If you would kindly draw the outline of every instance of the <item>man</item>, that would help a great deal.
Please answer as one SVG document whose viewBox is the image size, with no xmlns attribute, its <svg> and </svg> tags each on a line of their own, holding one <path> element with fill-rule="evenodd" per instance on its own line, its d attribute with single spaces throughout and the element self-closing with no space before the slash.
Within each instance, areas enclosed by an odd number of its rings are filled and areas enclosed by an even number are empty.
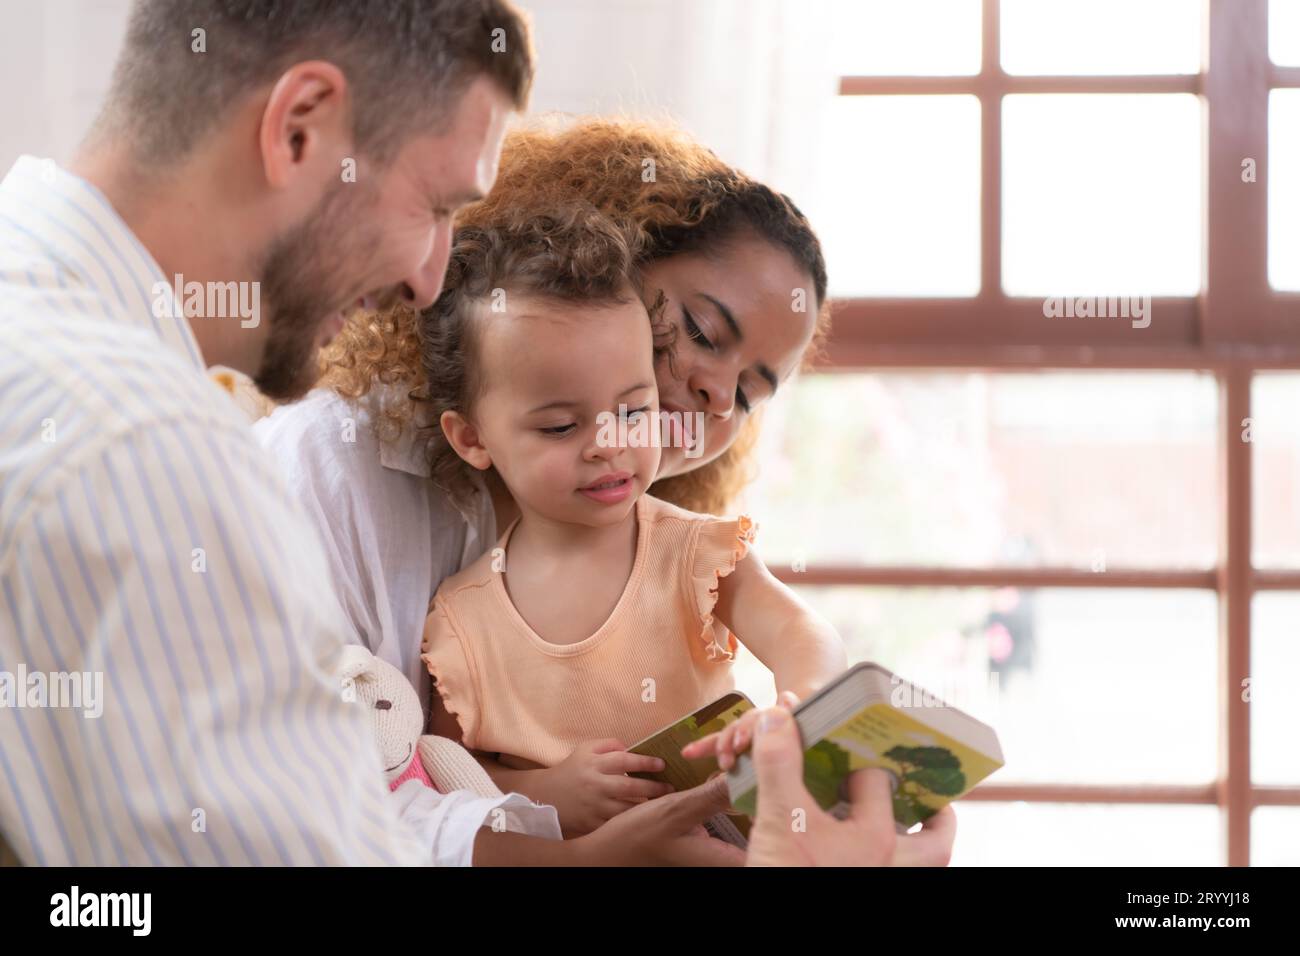
<svg viewBox="0 0 1300 956">
<path fill-rule="evenodd" d="M 382 305 L 400 296 L 420 308 L 440 292 L 455 210 L 491 189 L 507 116 L 526 105 L 533 69 L 528 28 L 508 0 L 137 0 L 105 108 L 69 169 L 23 156 L 0 185 L 0 830 L 21 861 L 45 865 L 200 864 L 735 862 L 725 846 L 687 834 L 726 802 L 721 782 L 634 808 L 582 840 L 559 842 L 553 811 L 515 795 L 489 800 L 463 791 L 443 796 L 413 783 L 387 793 L 366 717 L 344 700 L 328 668 L 345 638 L 317 540 L 236 410 L 204 373 L 218 363 L 244 371 L 272 398 L 293 398 L 312 384 L 316 352 L 357 304 Z"/>
<path fill-rule="evenodd" d="M 439 294 L 455 208 L 491 189 L 506 116 L 526 103 L 533 68 L 526 25 L 504 0 L 301 3 L 145 0 L 136 5 L 106 106 L 68 172 L 25 156 L 0 186 L 0 613 L 0 670 L 29 674 L 14 704 L 0 710 L 0 830 L 23 862 L 47 864 L 227 864 L 469 862 L 478 829 L 496 804 L 463 794 L 384 790 L 364 716 L 343 702 L 327 667 L 343 638 L 316 540 L 234 410 L 206 379 L 204 367 L 218 363 L 247 371 L 270 396 L 289 398 L 310 386 L 316 350 L 357 300 L 403 297 L 422 307 Z M 30 676 L 77 674 L 88 698 L 99 681 L 99 714 L 29 694 Z M 516 829 L 549 834 L 551 813 L 516 796 L 499 802 Z"/>
<path fill-rule="evenodd" d="M 491 189 L 507 115 L 526 104 L 533 68 L 527 26 L 507 0 L 352 0 L 289 4 L 260 0 L 142 0 L 136 5 L 104 110 L 68 171 L 25 156 L 0 186 L 0 669 L 11 675 L 0 716 L 0 831 L 23 862 L 45 864 L 490 863 L 519 859 L 532 848 L 549 863 L 580 849 L 594 863 L 607 845 L 633 852 L 648 840 L 611 834 L 576 847 L 526 834 L 558 836 L 553 813 L 516 795 L 496 800 L 411 786 L 388 794 L 364 715 L 344 702 L 327 669 L 344 638 L 317 540 L 233 407 L 206 378 L 205 366 L 222 364 L 248 372 L 271 397 L 291 398 L 311 386 L 316 352 L 355 304 L 403 298 L 423 308 L 440 293 L 455 209 Z M 707 841 L 681 839 L 689 822 L 657 825 L 661 859 L 696 860 Z M 76 702 L 36 691 L 31 679 L 51 690 L 76 683 Z M 492 818 L 523 834 L 481 829 Z"/>
</svg>

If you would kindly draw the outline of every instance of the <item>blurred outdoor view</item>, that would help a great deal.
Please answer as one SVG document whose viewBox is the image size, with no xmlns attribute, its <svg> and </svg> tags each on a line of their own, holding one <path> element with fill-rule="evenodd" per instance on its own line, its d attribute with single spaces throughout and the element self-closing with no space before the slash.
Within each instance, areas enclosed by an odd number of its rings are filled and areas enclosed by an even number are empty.
<svg viewBox="0 0 1300 956">
<path fill-rule="evenodd" d="M 1208 569 L 1217 562 L 1217 392 L 1213 377 L 1195 373 L 875 373 L 810 374 L 767 410 L 758 479 L 745 505 L 760 525 L 757 547 L 771 566 L 795 569 L 839 565 Z M 876 660 L 996 727 L 1007 759 L 997 782 L 1205 784 L 1217 773 L 1217 600 L 1209 590 L 913 588 L 799 587 L 802 596 L 839 629 L 853 661 Z M 1006 805 L 966 802 L 956 862 L 1116 864 L 1161 863 L 1221 864 L 1217 809 L 1205 807 Z M 1300 702 L 1288 695 L 1282 677 L 1300 672 L 1300 595 L 1277 593 L 1256 599 L 1252 692 L 1252 770 L 1256 783 L 1293 784 L 1300 780 Z M 1265 375 L 1257 381 L 1252 435 L 1257 492 L 1256 553 L 1261 563 L 1300 566 L 1300 429 L 1291 410 L 1300 407 L 1300 375 Z M 1268 840 L 1269 833 L 1298 832 L 1300 808 L 1256 811 L 1255 862 L 1300 863 L 1298 841 Z M 740 686 L 762 703 L 774 694 L 762 666 L 746 657 L 737 676 Z"/>
</svg>

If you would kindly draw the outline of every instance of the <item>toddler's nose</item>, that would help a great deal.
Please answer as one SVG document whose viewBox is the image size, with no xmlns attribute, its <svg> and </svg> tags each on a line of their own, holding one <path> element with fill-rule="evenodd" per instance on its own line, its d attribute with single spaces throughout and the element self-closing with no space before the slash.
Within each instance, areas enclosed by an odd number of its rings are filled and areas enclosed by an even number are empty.
<svg viewBox="0 0 1300 956">
<path fill-rule="evenodd" d="M 585 450 L 584 457 L 586 461 L 611 461 L 618 456 L 622 449 L 615 443 L 603 443 L 598 433 Z"/>
</svg>

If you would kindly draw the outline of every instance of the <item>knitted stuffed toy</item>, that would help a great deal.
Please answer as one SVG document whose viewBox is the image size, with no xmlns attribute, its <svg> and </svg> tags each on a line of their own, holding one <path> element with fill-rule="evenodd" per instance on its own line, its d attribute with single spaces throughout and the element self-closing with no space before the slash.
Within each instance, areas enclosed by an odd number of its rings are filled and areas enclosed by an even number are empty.
<svg viewBox="0 0 1300 956">
<path fill-rule="evenodd" d="M 443 793 L 468 789 L 484 797 L 501 797 L 502 793 L 479 763 L 459 744 L 446 738 L 422 734 L 424 719 L 417 693 L 405 676 L 394 666 L 374 656 L 362 645 L 349 644 L 342 653 L 338 669 L 345 699 L 363 707 L 369 716 L 381 751 L 385 776 L 392 791 L 412 778 Z"/>
</svg>

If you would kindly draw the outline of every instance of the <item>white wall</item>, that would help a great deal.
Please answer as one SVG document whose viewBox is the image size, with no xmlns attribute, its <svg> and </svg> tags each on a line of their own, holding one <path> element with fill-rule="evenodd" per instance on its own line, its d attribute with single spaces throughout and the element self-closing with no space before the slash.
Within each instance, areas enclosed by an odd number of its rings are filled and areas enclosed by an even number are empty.
<svg viewBox="0 0 1300 956">
<path fill-rule="evenodd" d="M 125 32 L 129 0 L 0 0 L 0 163 L 0 171 L 7 171 L 17 156 L 27 152 L 67 162 L 94 117 L 107 86 L 114 59 Z"/>
<path fill-rule="evenodd" d="M 814 160 L 822 137 L 822 110 L 835 88 L 824 47 L 831 37 L 825 0 L 521 0 L 533 16 L 540 62 L 533 112 L 620 113 L 673 119 L 731 162 L 793 194 L 805 207 L 817 205 Z M 0 0 L 0 172 L 24 151 L 66 162 L 96 113 L 125 29 L 130 0 Z"/>
<path fill-rule="evenodd" d="M 833 26 L 827 0 L 535 0 L 527 5 L 534 17 L 540 64 L 533 111 L 598 112 L 672 118 L 730 162 L 811 203 L 818 187 L 814 161 L 825 137 L 825 108 L 834 96 L 837 80 L 827 51 Z"/>
</svg>

